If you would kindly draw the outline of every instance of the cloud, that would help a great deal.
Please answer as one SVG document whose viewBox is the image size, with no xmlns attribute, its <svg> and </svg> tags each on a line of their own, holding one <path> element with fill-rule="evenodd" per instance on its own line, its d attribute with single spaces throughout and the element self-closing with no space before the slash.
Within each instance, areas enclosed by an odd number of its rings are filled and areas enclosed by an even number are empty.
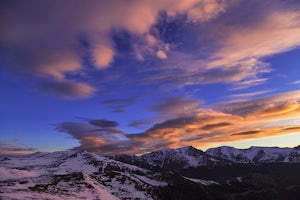
<svg viewBox="0 0 300 200">
<path fill-rule="evenodd" d="M 234 125 L 228 122 L 219 122 L 221 123 L 212 124 L 208 124 L 200 128 L 203 130 L 209 130 L 222 127 L 227 126 Z"/>
<path fill-rule="evenodd" d="M 86 121 L 90 124 L 94 126 L 105 128 L 116 127 L 120 124 L 119 123 L 115 121 L 103 119 L 91 119 L 83 117 L 75 117 L 78 119 Z M 98 130 L 100 129 L 95 129 Z"/>
<path fill-rule="evenodd" d="M 92 96 L 96 90 L 96 89 L 89 85 L 85 83 L 71 81 L 69 80 L 65 80 L 61 81 L 56 81 L 52 82 L 48 81 L 46 82 L 42 82 L 38 85 L 38 89 L 43 92 L 57 96 L 64 99 L 70 99 L 87 98 Z"/>
<path fill-rule="evenodd" d="M 91 122 L 89 123 L 96 126 L 105 127 L 115 127 L 119 125 L 119 123 L 114 121 L 107 120 L 103 120 L 103 119 L 101 120 L 92 120 L 88 121 Z"/>
<path fill-rule="evenodd" d="M 233 67 L 227 68 L 222 65 L 212 68 L 207 67 L 210 62 L 209 60 L 201 59 L 188 55 L 180 54 L 175 53 L 174 55 L 170 55 L 168 60 L 164 63 L 162 69 L 155 69 L 160 71 L 159 72 L 149 77 L 145 77 L 143 81 L 147 84 L 151 84 L 159 82 L 170 85 L 170 88 L 179 87 L 183 87 L 191 85 L 196 85 L 216 83 L 223 83 L 232 84 L 231 90 L 237 90 L 259 85 L 264 83 L 269 79 L 265 78 L 257 78 L 257 75 L 260 74 L 267 73 L 271 71 L 268 64 L 252 59 L 244 63 L 238 63 Z"/>
<path fill-rule="evenodd" d="M 6 142 L 0 141 L 0 156 L 13 156 L 24 155 L 33 153 L 37 151 L 38 150 L 34 148 L 21 146 L 13 143 Z"/>
<path fill-rule="evenodd" d="M 300 4 L 295 1 L 267 1 L 263 3 L 260 1 L 233 1 L 227 3 L 226 9 L 213 20 L 200 25 L 190 26 L 197 29 L 190 40 L 181 38 L 178 42 L 183 46 L 190 50 L 184 50 L 172 49 L 173 51 L 168 52 L 168 59 L 164 61 L 160 68 L 155 68 L 160 71 L 149 77 L 145 77 L 145 82 L 152 84 L 158 82 L 170 85 L 169 88 L 215 83 L 226 83 L 231 85 L 230 90 L 239 90 L 260 85 L 266 83 L 269 79 L 264 75 L 273 71 L 272 66 L 264 61 L 268 57 L 295 49 L 300 46 L 300 40 L 298 36 L 300 33 L 300 27 L 299 23 L 300 15 Z M 185 29 L 186 24 L 180 28 Z M 181 33 L 171 32 L 175 35 Z M 188 41 L 185 47 L 184 41 Z M 192 45 L 196 49 L 191 49 Z"/>
<path fill-rule="evenodd" d="M 169 98 L 163 99 L 163 101 L 157 105 L 152 106 L 150 109 L 156 112 L 166 115 L 182 115 L 189 114 L 195 110 L 196 108 L 200 106 L 201 102 L 197 100 L 193 100 L 185 97 L 171 97 L 173 98 Z"/>
<path fill-rule="evenodd" d="M 134 104 L 140 97 L 134 96 L 135 97 L 126 98 L 110 99 L 105 100 L 100 102 L 102 105 L 106 105 L 107 106 L 113 110 L 113 112 L 124 112 L 126 108 L 127 108 Z"/>
<path fill-rule="evenodd" d="M 117 146 L 118 144 L 119 143 L 127 141 L 128 139 L 124 134 L 124 132 L 116 128 L 112 127 L 99 128 L 98 124 L 98 122 L 96 126 L 91 124 L 79 123 L 69 122 L 65 122 L 57 125 L 56 128 L 59 132 L 63 132 L 67 133 L 76 139 L 79 140 L 82 147 L 92 152 L 94 152 L 103 153 L 102 146 L 108 145 L 112 145 Z"/>
<path fill-rule="evenodd" d="M 235 28 L 233 27 L 229 36 L 224 42 L 224 47 L 222 48 L 211 57 L 218 60 L 210 63 L 209 67 L 215 67 L 219 66 L 232 67 L 238 63 L 243 63 L 248 61 L 252 58 L 255 63 L 255 59 L 264 57 L 288 51 L 299 46 L 300 46 L 300 42 L 299 37 L 296 36 L 300 31 L 299 19 L 300 15 L 300 11 L 286 10 L 275 10 L 270 13 L 259 23 L 251 27 L 244 27 L 246 28 L 239 27 Z M 248 68 L 248 65 L 244 66 Z"/>
<path fill-rule="evenodd" d="M 61 131 L 69 134 L 78 140 L 83 147 L 95 152 L 103 154 L 121 153 L 144 153 L 164 147 L 176 148 L 181 146 L 192 145 L 196 147 L 204 147 L 228 142 L 260 138 L 294 133 L 299 130 L 299 124 L 296 124 L 300 113 L 300 91 L 295 91 L 286 92 L 259 98 L 232 102 L 223 102 L 204 108 L 197 107 L 201 102 L 197 103 L 186 97 L 170 99 L 154 107 L 154 110 L 164 109 L 158 114 L 165 115 L 165 113 L 175 113 L 172 117 L 165 119 L 159 116 L 160 122 L 155 124 L 143 132 L 132 134 L 127 133 L 114 127 L 102 128 L 91 124 L 73 123 L 70 122 L 59 124 L 57 128 Z M 187 104 L 192 106 L 190 112 L 183 115 L 179 113 L 176 106 L 172 107 L 168 107 L 166 102 L 181 102 L 177 105 Z"/>
<path fill-rule="evenodd" d="M 300 84 L 300 80 L 296 80 L 298 81 L 294 81 L 288 84 Z"/>
<path fill-rule="evenodd" d="M 2 15 L 1 26 L 3 30 L 0 39 L 2 57 L 6 64 L 15 71 L 24 75 L 47 80 L 51 79 L 58 82 L 69 81 L 77 82 L 77 79 L 67 80 L 68 74 L 77 75 L 87 70 L 78 51 L 80 44 L 79 39 L 83 34 L 85 39 L 90 46 L 90 53 L 95 64 L 94 68 L 102 70 L 112 64 L 117 53 L 111 33 L 116 30 L 125 31 L 132 35 L 139 37 L 142 41 L 142 45 L 133 40 L 131 45 L 136 47 L 136 57 L 144 58 L 146 54 L 157 54 L 158 58 L 167 59 L 166 51 L 169 47 L 157 35 L 153 33 L 153 28 L 159 20 L 161 13 L 166 13 L 167 18 L 173 18 L 179 15 L 187 15 L 189 20 L 195 22 L 206 22 L 216 17 L 226 10 L 227 5 L 226 1 L 208 0 L 195 0 L 175 1 L 167 0 L 141 1 L 137 0 L 129 1 L 120 0 L 112 1 L 86 1 L 76 0 L 71 3 L 68 1 L 47 1 L 41 2 L 32 0 L 25 2 L 12 1 L 1 3 Z M 59 91 L 55 92 L 56 87 L 49 91 L 53 94 L 58 94 L 58 97 L 63 97 Z M 75 98 L 79 97 L 75 92 Z M 78 84 L 82 86 L 82 82 Z"/>
<path fill-rule="evenodd" d="M 139 60 L 151 66 L 141 70 L 147 71 L 141 75 L 141 79 L 151 84 L 159 82 L 170 88 L 201 84 L 220 83 L 232 84 L 231 90 L 237 90 L 259 85 L 269 81 L 263 75 L 272 71 L 271 66 L 264 62 L 264 58 L 300 47 L 299 32 L 299 4 L 295 1 L 268 1 L 264 3 L 260 1 L 208 0 L 189 0 L 179 1 L 165 0 L 143 1 L 136 0 L 128 1 L 121 0 L 111 1 L 82 1 L 76 0 L 72 2 L 48 1 L 44 2 L 32 1 L 22 3 L 13 0 L 8 3 L 2 3 L 1 8 L 6 11 L 2 14 L 1 26 L 3 30 L 0 38 L 1 50 L 1 57 L 6 66 L 21 74 L 36 80 L 37 88 L 46 81 L 50 87 L 49 82 L 60 84 L 67 82 L 77 83 L 80 91 L 84 83 L 94 89 L 91 79 L 84 79 L 81 75 L 86 73 L 88 77 L 93 77 L 99 74 L 114 64 L 120 53 L 131 58 L 132 54 Z M 129 49 L 126 55 L 116 47 L 121 45 L 115 40 L 114 34 L 125 33 L 129 35 Z M 54 83 L 54 88 L 45 91 L 64 98 Z M 91 65 L 86 66 L 83 54 L 90 54 Z M 92 95 L 78 95 L 75 91 L 74 98 L 87 97 Z M 194 37 L 186 37 L 177 29 L 189 34 Z M 136 77 L 129 76 L 136 82 L 140 80 Z M 80 39 L 84 38 L 86 44 L 81 44 Z M 118 108 L 115 112 L 123 112 L 122 108 Z M 82 49 L 89 52 L 81 53 Z M 177 28 L 173 28 L 175 22 Z M 86 49 L 81 46 L 89 46 Z M 100 70 L 98 74 L 94 72 Z"/>
<path fill-rule="evenodd" d="M 149 126 L 149 124 L 151 124 L 156 120 L 152 119 L 144 119 L 140 120 L 134 121 L 128 124 L 129 127 L 132 127 L 144 129 L 144 128 Z"/>
<path fill-rule="evenodd" d="M 279 9 L 280 3 L 276 2 L 274 6 L 268 7 L 264 10 L 259 10 L 259 12 L 265 12 L 265 15 L 260 15 L 261 19 L 250 26 L 230 26 L 228 29 L 228 35 L 224 40 L 221 48 L 216 51 L 210 58 L 212 61 L 208 63 L 207 68 L 234 68 L 238 66 L 242 69 L 248 71 L 248 75 L 245 80 L 235 86 L 234 89 L 242 89 L 251 86 L 260 84 L 266 81 L 266 79 L 257 77 L 258 74 L 264 73 L 270 70 L 261 60 L 263 58 L 288 51 L 296 48 L 300 46 L 300 40 L 297 36 L 300 32 L 300 25 L 299 21 L 300 17 L 300 12 L 296 9 L 289 9 L 284 5 Z M 293 6 L 300 7 L 297 4 Z"/>
<path fill-rule="evenodd" d="M 167 55 L 164 51 L 160 50 L 156 52 L 156 56 L 161 59 L 167 59 Z"/>
<path fill-rule="evenodd" d="M 257 134 L 261 132 L 259 131 L 245 131 L 243 132 L 235 133 L 230 136 L 244 135 L 248 135 Z"/>
<path fill-rule="evenodd" d="M 213 106 L 214 110 L 218 110 L 223 112 L 246 117 L 253 114 L 264 116 L 268 115 L 272 115 L 277 113 L 282 114 L 285 112 L 296 111 L 299 107 L 299 103 L 298 101 L 300 93 L 296 90 L 297 91 L 292 91 L 280 94 L 267 96 L 268 97 L 259 98 L 251 100 L 246 100 L 238 102 L 230 102 L 232 101 L 218 103 Z"/>
<path fill-rule="evenodd" d="M 283 130 L 287 130 L 285 131 L 294 130 L 300 130 L 300 127 L 288 127 L 286 128 L 281 129 Z"/>
<path fill-rule="evenodd" d="M 105 47 L 98 47 L 94 50 L 96 65 L 96 67 L 101 69 L 102 68 L 109 66 L 109 64 L 113 61 L 113 57 L 115 53 L 114 52 L 111 48 Z"/>
<path fill-rule="evenodd" d="M 273 90 L 260 90 L 262 91 L 257 91 L 248 93 L 234 94 L 228 95 L 227 97 L 234 99 L 243 99 L 251 97 L 257 96 L 271 92 Z"/>
</svg>

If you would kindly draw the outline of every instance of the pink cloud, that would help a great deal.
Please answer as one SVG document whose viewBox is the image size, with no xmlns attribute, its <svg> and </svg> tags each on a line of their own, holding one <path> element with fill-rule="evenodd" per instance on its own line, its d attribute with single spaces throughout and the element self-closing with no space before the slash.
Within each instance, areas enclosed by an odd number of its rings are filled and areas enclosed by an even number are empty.
<svg viewBox="0 0 300 200">
<path fill-rule="evenodd" d="M 73 99 L 88 98 L 92 96 L 96 90 L 95 88 L 90 85 L 85 83 L 72 81 L 68 80 L 64 80 L 62 81 L 53 81 L 55 82 L 48 81 L 42 82 L 38 85 L 38 89 L 43 92 L 48 93 L 52 95 L 57 96 L 64 99 Z"/>
</svg>

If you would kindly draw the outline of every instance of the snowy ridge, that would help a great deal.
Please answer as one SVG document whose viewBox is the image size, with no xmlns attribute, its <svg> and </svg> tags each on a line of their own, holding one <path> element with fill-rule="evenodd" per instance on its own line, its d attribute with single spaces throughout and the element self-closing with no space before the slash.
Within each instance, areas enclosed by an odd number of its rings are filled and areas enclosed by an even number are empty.
<svg viewBox="0 0 300 200">
<path fill-rule="evenodd" d="M 222 146 L 220 147 L 208 149 L 205 153 L 212 156 L 219 158 L 225 159 L 231 161 L 235 163 L 273 163 L 278 162 L 295 163 L 299 163 L 300 161 L 300 150 L 296 148 L 290 148 L 268 147 L 251 147 L 247 149 L 239 149 L 232 147 L 226 146 Z"/>
<path fill-rule="evenodd" d="M 110 158 L 124 162 L 152 169 L 169 169 L 177 171 L 184 169 L 202 167 L 208 166 L 208 167 L 229 165 L 236 164 L 248 164 L 271 163 L 300 163 L 300 149 L 295 147 L 295 148 L 264 147 L 251 147 L 247 149 L 239 149 L 227 146 L 223 146 L 209 149 L 205 152 L 202 151 L 190 146 L 184 147 L 175 149 L 167 148 L 139 156 L 131 155 L 123 155 L 109 156 Z"/>
<path fill-rule="evenodd" d="M 111 157 L 118 160 L 124 160 L 130 163 L 144 163 L 151 166 L 156 167 L 168 169 L 174 169 L 194 167 L 210 165 L 214 165 L 220 160 L 217 160 L 211 156 L 206 154 L 202 151 L 191 146 L 185 147 L 175 149 L 167 148 L 139 156 L 129 156 L 123 155 Z"/>
</svg>

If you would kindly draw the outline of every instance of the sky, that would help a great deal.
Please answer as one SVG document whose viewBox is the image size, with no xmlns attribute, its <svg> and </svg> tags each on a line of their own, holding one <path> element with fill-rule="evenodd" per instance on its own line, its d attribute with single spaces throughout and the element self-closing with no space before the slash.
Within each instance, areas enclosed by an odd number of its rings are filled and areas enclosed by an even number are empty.
<svg viewBox="0 0 300 200">
<path fill-rule="evenodd" d="M 164 148 L 176 148 L 190 145 L 203 150 L 220 145 L 229 145 L 239 148 L 247 148 L 251 146 L 271 146 L 292 147 L 300 144 L 300 0 L 183 0 L 179 1 L 167 0 L 142 1 L 138 0 L 64 0 L 31 0 L 25 1 L 1 0 L 0 8 L 0 155 L 15 155 L 31 153 L 37 151 L 52 151 L 83 148 L 91 152 L 102 154 L 113 154 L 128 153 L 141 154 Z"/>
</svg>

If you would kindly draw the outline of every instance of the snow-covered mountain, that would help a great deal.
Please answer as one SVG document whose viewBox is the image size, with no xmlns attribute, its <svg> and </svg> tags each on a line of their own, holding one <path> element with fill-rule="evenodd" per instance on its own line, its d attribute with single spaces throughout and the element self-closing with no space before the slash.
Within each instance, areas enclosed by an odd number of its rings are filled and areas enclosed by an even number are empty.
<svg viewBox="0 0 300 200">
<path fill-rule="evenodd" d="M 226 146 L 222 146 L 220 147 L 208 149 L 205 153 L 211 156 L 224 159 L 231 161 L 235 163 L 256 163 L 254 164 L 263 163 L 274 163 L 278 162 L 295 163 L 299 163 L 300 161 L 300 149 L 296 147 L 294 148 L 290 148 L 268 147 L 251 147 L 247 149 L 237 149 L 233 147 Z"/>
<path fill-rule="evenodd" d="M 20 157 L 2 158 L 0 168 L 0 195 L 1 199 L 90 199 L 102 199 L 106 200 L 117 199 L 153 199 L 153 191 L 158 188 L 167 184 L 166 182 L 159 180 L 157 173 L 134 166 L 83 151 L 61 151 L 63 152 L 45 153 L 37 153 L 24 157 Z"/>
<path fill-rule="evenodd" d="M 292 172 L 300 170 L 300 146 L 293 148 L 263 147 L 252 147 L 248 149 L 239 149 L 225 146 L 209 149 L 205 152 L 189 146 L 176 149 L 164 149 L 139 156 L 134 155 L 102 156 L 93 154 L 84 150 L 76 151 L 64 151 L 49 153 L 38 152 L 27 156 L 17 157 L 0 157 L 0 199 L 102 199 L 106 200 L 117 199 L 177 199 L 178 195 L 185 199 L 214 199 L 210 195 L 227 195 L 223 192 L 231 192 L 228 188 L 233 183 L 249 180 L 241 176 L 261 170 L 272 175 L 273 171 L 271 164 L 275 164 L 276 175 L 289 176 L 296 180 L 300 178 Z M 239 185 L 240 189 L 231 191 L 247 191 L 250 195 L 253 187 L 250 182 L 245 190 L 245 183 Z M 267 166 L 253 171 L 259 165 Z M 224 177 L 232 179 L 231 181 L 222 181 Z M 264 182 L 266 178 L 259 178 Z M 294 192 L 287 188 L 287 192 Z"/>
<path fill-rule="evenodd" d="M 300 163 L 300 150 L 298 147 L 292 148 L 266 147 L 251 147 L 247 149 L 239 149 L 227 146 L 223 146 L 209 149 L 204 152 L 191 146 L 174 149 L 167 148 L 139 156 L 131 155 L 123 155 L 109 156 L 110 158 L 142 167 L 150 169 L 158 169 L 156 168 L 177 170 L 207 166 L 211 167 L 216 166 L 223 166 L 235 164 L 249 164 L 272 163 Z"/>
<path fill-rule="evenodd" d="M 192 167 L 206 166 L 210 166 L 221 165 L 231 163 L 231 161 L 228 161 L 221 158 L 219 159 L 191 146 L 184 147 L 175 149 L 167 148 L 149 153 L 140 156 L 130 155 L 121 155 L 109 156 L 110 158 L 142 167 L 150 169 L 164 169 L 177 170 L 184 169 Z"/>
</svg>

